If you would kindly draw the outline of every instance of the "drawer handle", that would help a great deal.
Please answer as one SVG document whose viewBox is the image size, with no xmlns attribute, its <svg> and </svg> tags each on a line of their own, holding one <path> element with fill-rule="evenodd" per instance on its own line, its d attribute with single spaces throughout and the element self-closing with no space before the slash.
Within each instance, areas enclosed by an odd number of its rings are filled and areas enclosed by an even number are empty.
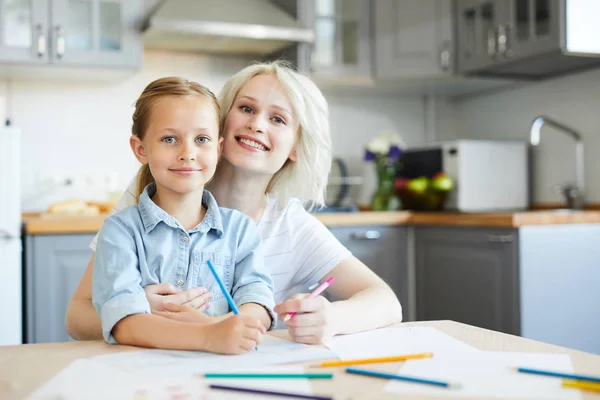
<svg viewBox="0 0 600 400">
<path fill-rule="evenodd" d="M 359 233 L 355 232 L 351 233 L 351 238 L 357 240 L 376 240 L 380 238 L 381 237 L 381 233 L 379 231 L 375 230 L 369 230 Z"/>
<path fill-rule="evenodd" d="M 493 235 L 489 234 L 486 238 L 488 242 L 501 243 L 508 243 L 513 241 L 513 235 Z"/>
</svg>

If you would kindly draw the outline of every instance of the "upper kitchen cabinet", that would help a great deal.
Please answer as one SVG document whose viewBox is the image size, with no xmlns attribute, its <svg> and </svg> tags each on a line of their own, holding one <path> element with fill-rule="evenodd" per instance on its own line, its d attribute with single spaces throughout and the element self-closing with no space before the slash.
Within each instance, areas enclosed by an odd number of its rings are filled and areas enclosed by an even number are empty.
<svg viewBox="0 0 600 400">
<path fill-rule="evenodd" d="M 600 45 L 590 39 L 600 35 L 600 27 L 594 17 L 600 10 L 600 3 L 594 0 L 456 0 L 455 16 L 457 27 L 457 64 L 460 73 L 521 79 L 541 79 L 576 71 L 594 66 L 600 66 Z"/>
<path fill-rule="evenodd" d="M 137 0 L 52 0 L 51 17 L 52 25 L 50 31 L 51 42 L 50 51 L 52 62 L 58 64 L 81 65 L 100 67 L 136 67 L 141 63 L 142 45 L 136 26 L 136 20 L 140 17 L 141 7 L 141 2 Z"/>
<path fill-rule="evenodd" d="M 308 49 L 309 66 L 310 74 L 316 79 L 343 80 L 347 82 L 372 80 L 371 27 L 372 2 L 367 0 L 312 0 L 299 2 L 299 16 L 304 25 L 315 28 L 315 41 L 313 45 L 306 45 Z"/>
<path fill-rule="evenodd" d="M 397 78 L 412 78 L 450 76 L 454 74 L 454 46 L 452 30 L 452 3 L 448 0 L 421 0 L 417 1 L 403 0 L 378 0 L 374 2 L 375 58 L 375 69 L 377 79 Z"/>
<path fill-rule="evenodd" d="M 142 0 L 0 0 L 0 70 L 4 76 L 51 76 L 61 69 L 56 65 L 83 67 L 100 71 L 137 69 L 141 65 L 142 49 L 142 42 L 138 27 L 142 12 Z M 69 71 L 71 77 L 77 76 Z M 85 71 L 79 67 L 77 71 Z"/>
<path fill-rule="evenodd" d="M 48 62 L 47 39 L 49 5 L 47 0 L 0 0 L 0 62 L 44 64 Z"/>
</svg>

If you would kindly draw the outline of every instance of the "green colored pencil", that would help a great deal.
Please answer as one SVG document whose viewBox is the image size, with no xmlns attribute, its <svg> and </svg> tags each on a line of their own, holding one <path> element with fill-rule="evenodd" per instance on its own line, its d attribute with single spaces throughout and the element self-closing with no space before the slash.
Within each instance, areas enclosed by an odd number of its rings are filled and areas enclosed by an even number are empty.
<svg viewBox="0 0 600 400">
<path fill-rule="evenodd" d="M 333 373 L 207 373 L 203 375 L 206 378 L 246 378 L 269 379 L 333 379 Z"/>
</svg>

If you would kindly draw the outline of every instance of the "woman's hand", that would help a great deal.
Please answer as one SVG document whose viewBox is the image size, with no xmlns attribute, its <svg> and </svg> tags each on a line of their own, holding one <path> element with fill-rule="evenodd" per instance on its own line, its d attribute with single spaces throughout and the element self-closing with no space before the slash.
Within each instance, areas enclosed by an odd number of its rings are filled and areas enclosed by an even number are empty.
<svg viewBox="0 0 600 400">
<path fill-rule="evenodd" d="M 290 335 L 293 340 L 300 343 L 311 344 L 320 344 L 325 342 L 334 336 L 333 319 L 333 308 L 330 302 L 326 298 L 319 296 L 312 298 L 308 298 L 309 294 L 295 294 L 289 299 L 275 306 L 274 310 L 278 315 L 279 319 L 283 321 L 287 314 L 291 312 L 297 312 L 294 316 L 285 323 L 287 327 Z"/>
<path fill-rule="evenodd" d="M 186 305 L 181 305 L 174 303 L 164 303 L 163 305 L 164 311 L 153 311 L 153 314 L 159 315 L 171 319 L 183 322 L 191 322 L 206 325 L 212 324 L 217 322 L 221 319 L 206 315 L 201 311 Z"/>
<path fill-rule="evenodd" d="M 209 302 L 213 295 L 204 288 L 194 288 L 183 291 L 181 291 L 169 283 L 159 283 L 161 284 L 149 285 L 144 288 L 149 303 L 153 312 L 160 311 L 165 311 L 165 304 L 171 303 L 188 306 L 201 312 L 206 310 L 210 306 Z"/>
</svg>

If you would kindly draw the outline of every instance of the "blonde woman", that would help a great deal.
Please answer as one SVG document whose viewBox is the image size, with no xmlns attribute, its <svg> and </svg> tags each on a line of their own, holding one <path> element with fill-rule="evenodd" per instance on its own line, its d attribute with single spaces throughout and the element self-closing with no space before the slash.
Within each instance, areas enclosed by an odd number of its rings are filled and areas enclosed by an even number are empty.
<svg viewBox="0 0 600 400">
<path fill-rule="evenodd" d="M 323 343 L 333 336 L 374 329 L 402 320 L 402 310 L 399 301 L 389 286 L 344 247 L 323 224 L 306 211 L 303 204 L 322 205 L 331 161 L 331 144 L 327 101 L 313 82 L 281 62 L 249 65 L 231 77 L 222 88 L 219 98 L 224 139 L 222 156 L 213 180 L 208 187 L 220 206 L 239 210 L 254 220 L 263 239 L 265 262 L 274 282 L 276 308 L 280 327 L 289 312 L 299 313 L 284 323 L 294 341 L 311 344 Z M 145 287 L 152 308 L 158 312 L 169 311 L 172 318 L 192 320 L 210 304 L 209 295 L 200 288 L 182 292 L 168 284 Z M 72 337 L 81 340 L 101 338 L 99 320 L 90 302 L 93 257 L 67 310 L 67 330 Z M 307 288 L 325 280 L 331 276 L 336 279 L 327 292 L 339 301 L 330 302 L 323 296 L 308 298 L 306 293 L 289 295 L 298 288 Z M 136 204 L 135 188 L 133 183 L 114 209 L 118 210 Z"/>
</svg>

